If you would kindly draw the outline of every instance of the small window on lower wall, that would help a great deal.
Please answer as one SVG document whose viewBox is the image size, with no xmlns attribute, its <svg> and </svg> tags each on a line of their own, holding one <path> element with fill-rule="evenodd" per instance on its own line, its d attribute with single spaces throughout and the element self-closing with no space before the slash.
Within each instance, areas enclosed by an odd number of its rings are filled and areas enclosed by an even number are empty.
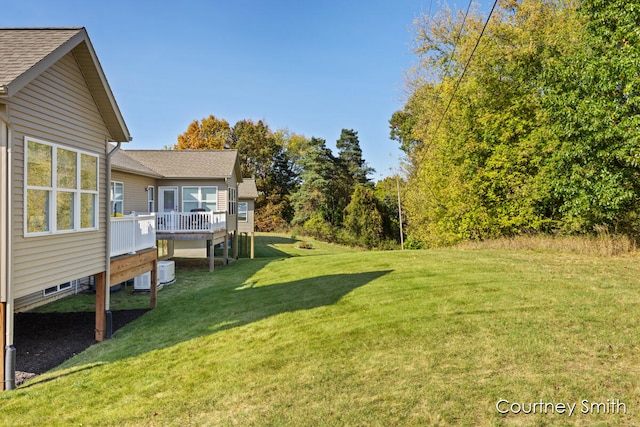
<svg viewBox="0 0 640 427">
<path fill-rule="evenodd" d="M 70 289 L 72 286 L 71 282 L 66 282 L 66 283 L 59 285 L 50 287 L 43 290 L 43 295 L 46 296 L 52 295 L 56 293 L 64 291 Z"/>
<path fill-rule="evenodd" d="M 248 203 L 246 202 L 239 202 L 238 205 L 238 216 L 237 218 L 239 222 L 248 222 Z"/>
</svg>

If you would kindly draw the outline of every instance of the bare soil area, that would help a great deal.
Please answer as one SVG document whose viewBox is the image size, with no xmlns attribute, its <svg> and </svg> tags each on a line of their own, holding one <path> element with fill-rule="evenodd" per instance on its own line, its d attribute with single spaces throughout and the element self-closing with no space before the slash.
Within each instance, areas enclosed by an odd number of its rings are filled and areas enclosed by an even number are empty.
<svg viewBox="0 0 640 427">
<path fill-rule="evenodd" d="M 95 343 L 95 312 L 76 312 L 74 313 L 19 313 L 15 315 L 14 342 L 16 349 L 16 385 L 20 384 L 59 365 L 66 360 L 79 353 Z M 148 309 L 126 310 L 112 312 L 113 332 L 144 314 Z"/>
</svg>

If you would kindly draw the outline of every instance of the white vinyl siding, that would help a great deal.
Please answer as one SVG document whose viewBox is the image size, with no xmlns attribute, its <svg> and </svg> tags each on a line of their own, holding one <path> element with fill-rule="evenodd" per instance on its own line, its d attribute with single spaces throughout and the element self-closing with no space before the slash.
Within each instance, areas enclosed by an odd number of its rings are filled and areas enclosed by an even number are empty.
<svg viewBox="0 0 640 427">
<path fill-rule="evenodd" d="M 127 215 L 132 212 L 141 213 L 150 213 L 154 211 L 149 205 L 149 193 L 148 188 L 154 189 L 156 182 L 154 178 L 134 174 L 127 172 L 113 170 L 111 180 L 123 183 L 124 197 L 122 214 Z M 157 193 L 154 190 L 154 197 Z"/>
<path fill-rule="evenodd" d="M 12 219 L 12 250 L 14 295 L 16 299 L 40 293 L 45 289 L 83 277 L 106 271 L 106 219 L 107 203 L 105 199 L 106 161 L 107 142 L 110 138 L 109 132 L 90 92 L 74 56 L 71 52 L 29 83 L 7 101 L 8 108 L 11 112 L 13 160 Z M 25 208 L 27 189 L 25 178 L 25 136 L 48 142 L 95 157 L 98 171 L 96 197 L 96 223 L 93 229 L 81 232 L 47 233 L 25 237 Z"/>
<path fill-rule="evenodd" d="M 238 215 L 238 231 L 245 233 L 254 232 L 254 214 L 255 204 L 253 200 L 249 200 L 245 199 L 245 200 L 238 203 L 239 210 Z M 246 205 L 247 212 L 245 221 L 241 220 L 241 205 Z"/>
</svg>

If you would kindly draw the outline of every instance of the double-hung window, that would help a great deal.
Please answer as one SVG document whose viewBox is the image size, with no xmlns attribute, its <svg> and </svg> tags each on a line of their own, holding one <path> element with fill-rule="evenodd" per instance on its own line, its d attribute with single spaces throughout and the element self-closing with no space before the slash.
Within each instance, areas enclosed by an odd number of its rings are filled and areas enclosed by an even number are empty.
<svg viewBox="0 0 640 427">
<path fill-rule="evenodd" d="M 238 216 L 237 218 L 239 222 L 248 222 L 248 203 L 246 202 L 238 202 Z"/>
<path fill-rule="evenodd" d="M 207 211 L 217 212 L 217 205 L 218 191 L 217 187 L 184 186 L 186 187 L 182 187 L 182 212 L 189 212 L 195 209 L 204 209 Z"/>
<path fill-rule="evenodd" d="M 230 215 L 234 215 L 237 213 L 236 210 L 236 202 L 237 204 L 236 198 L 237 190 L 234 188 L 229 188 L 228 191 L 228 198 L 229 196 L 228 205 L 228 214 Z"/>
<path fill-rule="evenodd" d="M 116 216 L 124 214 L 123 210 L 124 194 L 124 184 L 121 182 L 111 181 L 111 194 L 110 198 L 111 202 L 111 208 L 110 212 L 111 216 Z"/>
<path fill-rule="evenodd" d="M 149 186 L 147 187 L 148 205 L 148 210 L 149 214 L 154 212 L 155 193 L 154 188 L 153 186 Z"/>
<path fill-rule="evenodd" d="M 26 137 L 25 142 L 25 169 L 26 195 L 24 204 L 25 220 L 25 235 L 52 234 L 71 231 L 94 230 L 98 228 L 98 156 L 89 153 Z"/>
</svg>

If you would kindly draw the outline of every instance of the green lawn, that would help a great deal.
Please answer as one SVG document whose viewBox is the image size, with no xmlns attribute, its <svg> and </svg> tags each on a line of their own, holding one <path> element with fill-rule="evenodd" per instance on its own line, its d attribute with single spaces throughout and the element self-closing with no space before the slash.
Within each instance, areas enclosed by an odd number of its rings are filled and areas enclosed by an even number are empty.
<svg viewBox="0 0 640 427">
<path fill-rule="evenodd" d="M 44 419 L 62 425 L 210 425 L 214 426 L 409 425 L 640 425 L 640 256 L 598 257 L 549 252 L 489 250 L 450 250 L 362 252 L 311 241 L 314 249 L 297 249 L 296 242 L 283 236 L 259 235 L 255 260 L 242 259 L 209 274 L 206 263 L 177 270 L 177 282 L 158 292 L 158 308 L 116 332 L 113 339 L 94 346 L 59 368 L 13 391 L 0 394 L 0 425 L 41 425 Z M 500 414 L 495 406 L 502 398 L 501 411 L 513 403 L 528 405 L 538 402 L 575 405 L 573 415 L 554 413 L 519 414 Z M 626 415 L 620 406 L 583 406 L 608 402 L 624 403 Z"/>
</svg>

